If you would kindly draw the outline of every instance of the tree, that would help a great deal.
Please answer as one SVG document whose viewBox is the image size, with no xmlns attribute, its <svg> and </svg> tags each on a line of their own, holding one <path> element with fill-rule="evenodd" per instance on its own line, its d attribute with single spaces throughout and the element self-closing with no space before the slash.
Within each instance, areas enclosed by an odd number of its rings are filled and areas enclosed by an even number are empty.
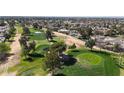
<svg viewBox="0 0 124 93">
<path fill-rule="evenodd" d="M 14 27 L 10 27 L 9 33 L 11 36 L 15 35 L 16 28 Z"/>
<path fill-rule="evenodd" d="M 23 46 L 27 45 L 27 41 L 29 41 L 29 37 L 27 36 L 21 36 L 21 38 L 19 40 L 21 46 Z"/>
<path fill-rule="evenodd" d="M 91 27 L 86 27 L 85 31 L 86 29 L 86 33 L 88 37 L 92 35 L 92 31 L 93 31 Z"/>
<path fill-rule="evenodd" d="M 73 45 L 69 46 L 69 49 L 73 49 L 76 48 L 75 42 Z"/>
<path fill-rule="evenodd" d="M 82 28 L 78 28 L 78 30 L 80 34 L 83 38 L 84 39 L 88 39 L 92 34 L 92 30 L 93 32 L 92 28 L 88 27 L 84 27 Z"/>
<path fill-rule="evenodd" d="M 45 63 L 45 65 L 48 71 L 50 71 L 52 75 L 54 75 L 56 71 L 56 69 L 61 68 L 61 62 L 57 52 L 51 49 L 52 50 L 48 50 L 50 51 L 46 53 L 44 61 Z"/>
<path fill-rule="evenodd" d="M 26 45 L 24 46 L 22 46 L 22 54 L 24 55 L 25 59 L 28 58 L 28 57 L 30 50 L 28 46 Z"/>
<path fill-rule="evenodd" d="M 42 25 L 39 25 L 39 29 L 42 29 L 43 28 Z"/>
<path fill-rule="evenodd" d="M 115 43 L 117 44 L 114 44 L 113 50 L 116 52 L 121 52 L 121 48 L 119 43 Z"/>
<path fill-rule="evenodd" d="M 5 26 L 7 24 L 3 21 L 5 20 L 0 20 L 0 26 Z"/>
<path fill-rule="evenodd" d="M 37 29 L 39 25 L 37 24 L 39 23 L 33 23 L 33 27 L 36 29 Z"/>
<path fill-rule="evenodd" d="M 14 27 L 10 27 L 9 31 L 5 33 L 4 32 L 5 41 L 8 40 L 8 42 L 10 38 L 15 35 L 15 33 L 16 29 Z"/>
<path fill-rule="evenodd" d="M 9 20 L 8 23 L 10 28 L 9 33 L 11 36 L 14 35 L 15 35 L 16 28 L 15 27 L 15 20 L 11 19 L 13 20 Z"/>
<path fill-rule="evenodd" d="M 33 50 L 33 53 L 35 51 L 36 43 L 34 40 L 30 43 L 29 42 L 29 46 L 30 50 Z"/>
<path fill-rule="evenodd" d="M 66 50 L 66 44 L 63 43 L 65 42 L 57 42 L 53 44 L 52 44 L 50 48 L 50 49 L 55 51 L 59 53 L 57 54 L 60 54 L 64 51 Z"/>
<path fill-rule="evenodd" d="M 29 40 L 28 36 L 21 36 L 21 38 L 19 40 L 20 44 L 22 48 L 22 53 L 25 57 L 26 59 L 28 55 L 30 51 L 30 49 L 28 43 L 27 43 Z"/>
<path fill-rule="evenodd" d="M 46 33 L 46 37 L 48 41 L 51 41 L 53 39 L 52 34 L 50 30 L 47 30 Z"/>
<path fill-rule="evenodd" d="M 15 25 L 15 20 L 11 19 L 13 20 L 9 20 L 8 23 L 10 27 L 14 27 Z"/>
<path fill-rule="evenodd" d="M 23 27 L 23 35 L 29 35 L 30 33 L 30 31 L 28 27 Z"/>
<path fill-rule="evenodd" d="M 29 41 L 29 37 L 27 36 L 21 36 L 21 38 L 19 40 L 20 44 L 22 47 L 22 52 L 24 55 L 26 59 L 31 51 L 32 49 L 34 53 L 35 49 L 36 43 L 34 40 L 31 42 Z"/>
<path fill-rule="evenodd" d="M 79 32 L 83 39 L 86 39 L 87 37 L 84 29 L 80 28 L 78 28 L 78 32 Z"/>
<path fill-rule="evenodd" d="M 91 48 L 91 51 L 92 49 L 95 44 L 95 40 L 90 38 L 86 41 L 85 45 L 87 45 L 85 46 Z"/>
<path fill-rule="evenodd" d="M 118 31 L 119 36 L 120 35 L 124 35 L 124 24 L 121 24 L 119 28 L 118 26 L 118 30 L 117 28 Z"/>
<path fill-rule="evenodd" d="M 7 33 L 4 34 L 5 39 L 4 42 L 7 40 L 9 41 L 10 37 L 11 39 L 11 34 Z"/>
<path fill-rule="evenodd" d="M 4 43 L 0 43 L 0 60 L 4 59 L 7 53 L 9 52 L 10 48 L 9 46 Z"/>
</svg>

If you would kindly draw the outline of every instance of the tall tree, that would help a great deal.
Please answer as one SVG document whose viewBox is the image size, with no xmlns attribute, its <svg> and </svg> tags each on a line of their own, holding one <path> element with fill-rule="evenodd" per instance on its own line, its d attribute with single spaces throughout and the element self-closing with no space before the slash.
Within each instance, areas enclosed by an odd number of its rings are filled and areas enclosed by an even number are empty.
<svg viewBox="0 0 124 93">
<path fill-rule="evenodd" d="M 33 23 L 33 27 L 36 29 L 38 29 L 38 25 L 39 27 L 38 23 Z"/>
<path fill-rule="evenodd" d="M 85 42 L 86 47 L 89 47 L 92 51 L 92 49 L 95 44 L 95 40 L 90 38 L 86 41 L 86 44 Z"/>
<path fill-rule="evenodd" d="M 34 40 L 33 41 L 29 43 L 29 46 L 30 50 L 33 50 L 33 53 L 35 51 L 36 43 Z"/>
<path fill-rule="evenodd" d="M 44 63 L 45 61 L 45 65 L 48 71 L 50 71 L 53 76 L 55 74 L 57 69 L 60 68 L 61 68 L 61 62 L 57 52 L 53 50 L 50 50 L 50 51 L 46 53 Z"/>
<path fill-rule="evenodd" d="M 24 55 L 25 59 L 27 59 L 30 51 L 29 47 L 26 45 L 24 46 L 22 46 L 22 54 Z"/>
<path fill-rule="evenodd" d="M 88 27 L 80 27 L 82 28 L 78 28 L 78 30 L 80 34 L 83 38 L 83 39 L 87 39 L 93 34 L 92 31 L 93 31 L 92 28 Z"/>
<path fill-rule="evenodd" d="M 23 34 L 25 35 L 29 35 L 30 33 L 30 31 L 28 27 L 23 27 Z"/>
<path fill-rule="evenodd" d="M 19 40 L 20 44 L 22 47 L 22 52 L 25 57 L 26 58 L 27 58 L 29 54 L 31 51 L 31 49 L 34 53 L 35 49 L 36 43 L 35 41 L 30 42 L 28 36 L 21 36 L 21 38 Z"/>
<path fill-rule="evenodd" d="M 53 39 L 52 34 L 50 30 L 47 30 L 46 33 L 46 37 L 48 41 L 51 41 Z"/>
<path fill-rule="evenodd" d="M 89 38 L 93 33 L 92 34 L 93 31 L 91 27 L 86 27 L 86 34 Z"/>
<path fill-rule="evenodd" d="M 8 40 L 8 42 L 11 37 L 11 34 L 7 33 L 4 33 L 5 40 L 4 41 L 5 43 L 7 39 Z"/>
<path fill-rule="evenodd" d="M 116 52 L 121 52 L 121 48 L 119 43 L 115 43 L 117 44 L 114 44 L 113 50 Z"/>
<path fill-rule="evenodd" d="M 52 44 L 50 48 L 55 51 L 59 53 L 57 54 L 61 54 L 64 50 L 65 51 L 67 46 L 65 46 L 67 45 L 63 43 L 65 42 L 57 42 L 53 44 Z"/>
</svg>

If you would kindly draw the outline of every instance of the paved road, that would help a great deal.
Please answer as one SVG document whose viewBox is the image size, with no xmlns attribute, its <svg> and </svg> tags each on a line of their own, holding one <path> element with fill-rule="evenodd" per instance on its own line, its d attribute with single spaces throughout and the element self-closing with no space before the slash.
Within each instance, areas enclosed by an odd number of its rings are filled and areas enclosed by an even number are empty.
<svg viewBox="0 0 124 93">
<path fill-rule="evenodd" d="M 8 68 L 12 67 L 18 64 L 20 61 L 21 47 L 19 41 L 18 41 L 21 35 L 22 34 L 18 34 L 18 32 L 14 38 L 14 43 L 13 41 L 10 47 L 11 49 L 10 54 L 12 54 L 9 58 L 8 56 L 8 60 L 4 63 L 6 64 L 2 64 L 1 63 L 0 68 L 1 75 L 6 76 L 11 76 L 16 75 L 16 72 L 10 73 L 8 72 Z"/>
</svg>

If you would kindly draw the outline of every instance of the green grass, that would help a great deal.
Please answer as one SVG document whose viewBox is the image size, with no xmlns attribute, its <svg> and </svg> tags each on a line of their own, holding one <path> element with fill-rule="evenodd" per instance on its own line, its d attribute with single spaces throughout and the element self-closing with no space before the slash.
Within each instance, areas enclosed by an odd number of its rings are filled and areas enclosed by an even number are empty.
<svg viewBox="0 0 124 93">
<path fill-rule="evenodd" d="M 18 25 L 16 25 L 16 28 L 19 33 L 22 33 L 23 31 L 22 27 Z"/>
<path fill-rule="evenodd" d="M 31 40 L 42 40 L 46 39 L 45 34 L 46 33 L 42 32 L 38 34 L 34 32 L 31 32 L 31 37 L 30 35 Z"/>
<path fill-rule="evenodd" d="M 32 28 L 30 28 L 30 31 L 33 32 L 42 31 L 37 29 Z"/>
<path fill-rule="evenodd" d="M 84 48 L 85 49 L 77 49 L 74 51 L 78 51 L 76 52 L 73 51 L 75 50 L 70 50 L 67 52 L 65 53 L 71 55 L 77 59 L 77 62 L 73 65 L 69 66 L 65 66 L 63 67 L 64 69 L 59 70 L 58 73 L 63 73 L 64 75 L 71 76 L 110 76 L 119 75 L 120 73 L 119 69 L 115 62 L 111 56 L 111 54 L 103 52 L 96 51 L 92 51 L 94 52 L 88 50 Z"/>
<path fill-rule="evenodd" d="M 85 63 L 93 65 L 98 64 L 102 61 L 103 61 L 103 58 L 97 55 L 90 53 L 84 53 L 77 56 L 77 57 L 81 63 Z"/>
<path fill-rule="evenodd" d="M 22 55 L 20 64 L 17 65 L 11 68 L 9 68 L 9 72 L 12 72 L 17 71 L 17 75 L 22 76 L 30 76 L 34 75 L 32 76 L 38 75 L 43 76 L 48 74 L 48 72 L 44 70 L 43 57 L 32 57 L 33 59 L 33 61 L 23 60 L 25 59 Z M 45 34 L 42 30 L 41 34 L 37 34 L 34 32 L 38 31 L 32 28 L 30 28 L 31 33 L 30 40 L 35 40 L 37 44 L 36 46 L 36 50 L 35 53 L 43 55 L 44 53 L 43 49 L 50 46 L 48 45 L 50 44 L 47 40 L 45 36 Z M 53 39 L 58 41 L 59 39 L 60 38 L 56 37 Z M 21 31 L 21 27 L 17 27 L 20 29 Z M 20 30 L 19 32 L 21 32 Z"/>
<path fill-rule="evenodd" d="M 58 73 L 61 73 L 68 76 L 115 76 L 120 74 L 120 72 L 119 68 L 116 64 L 116 60 L 113 60 L 112 54 L 105 52 L 101 51 L 91 51 L 86 48 L 81 48 L 83 49 L 70 49 L 64 53 L 72 56 L 78 61 L 72 65 L 68 66 L 64 65 L 63 68 L 63 69 L 58 70 Z M 32 57 L 33 59 L 33 61 L 29 62 L 31 61 L 24 60 L 23 56 L 21 59 L 21 63 L 17 65 L 16 66 L 9 69 L 10 72 L 17 71 L 17 75 L 24 76 L 41 75 L 41 76 L 49 74 L 48 73 L 45 69 L 44 71 L 43 57 Z M 47 47 L 49 47 L 50 43 L 46 40 L 45 34 L 42 30 L 41 32 L 40 30 L 41 34 L 36 34 L 35 32 L 39 31 L 32 28 L 30 28 L 31 34 L 30 38 L 31 40 L 35 40 L 37 44 L 35 53 L 44 55 L 44 53 L 43 49 Z M 56 41 L 60 41 L 63 40 L 58 37 L 54 37 L 54 40 Z M 20 34 L 22 30 L 21 27 L 18 27 Z"/>
<path fill-rule="evenodd" d="M 45 75 L 48 73 L 44 70 L 42 58 L 36 58 L 32 60 L 34 61 L 28 62 L 26 59 L 25 61 L 22 57 L 21 62 L 21 63 L 17 65 L 16 66 L 9 69 L 10 72 L 17 71 L 17 75 L 22 76 L 26 76 L 35 75 L 33 76 L 38 75 Z"/>
</svg>

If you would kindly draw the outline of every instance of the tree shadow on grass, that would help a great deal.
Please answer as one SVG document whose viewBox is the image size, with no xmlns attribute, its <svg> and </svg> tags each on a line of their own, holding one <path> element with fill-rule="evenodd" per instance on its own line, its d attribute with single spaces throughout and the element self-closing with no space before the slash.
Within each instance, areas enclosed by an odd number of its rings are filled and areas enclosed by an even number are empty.
<svg viewBox="0 0 124 93">
<path fill-rule="evenodd" d="M 81 52 L 78 50 L 73 50 L 70 52 Z"/>
<path fill-rule="evenodd" d="M 16 40 L 8 40 L 8 42 L 14 42 Z"/>
<path fill-rule="evenodd" d="M 58 41 L 52 40 L 49 42 L 56 42 Z"/>
<path fill-rule="evenodd" d="M 78 61 L 74 58 L 70 58 L 69 61 L 64 61 L 64 65 L 69 66 L 73 65 Z"/>
<path fill-rule="evenodd" d="M 28 55 L 31 57 L 44 57 L 44 55 L 37 53 L 33 53 Z"/>
<path fill-rule="evenodd" d="M 33 58 L 29 57 L 22 60 L 25 60 L 23 61 L 33 62 Z"/>
<path fill-rule="evenodd" d="M 73 55 L 69 54 L 68 55 L 69 57 L 73 57 Z"/>
<path fill-rule="evenodd" d="M 43 48 L 43 51 L 49 51 L 49 47 L 45 47 L 47 48 Z"/>
<path fill-rule="evenodd" d="M 27 35 L 30 36 L 34 36 L 34 34 L 29 34 L 31 35 Z"/>
<path fill-rule="evenodd" d="M 90 51 L 94 53 L 105 54 L 106 55 L 110 55 L 110 53 L 105 51 L 104 51 L 92 50 L 93 51 L 89 50 Z"/>
</svg>

